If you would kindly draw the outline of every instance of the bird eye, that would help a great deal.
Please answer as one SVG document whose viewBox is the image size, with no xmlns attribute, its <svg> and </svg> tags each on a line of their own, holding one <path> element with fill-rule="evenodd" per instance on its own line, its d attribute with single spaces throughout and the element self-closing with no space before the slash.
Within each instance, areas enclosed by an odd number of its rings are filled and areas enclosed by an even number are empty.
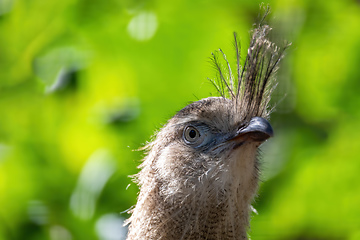
<svg viewBox="0 0 360 240">
<path fill-rule="evenodd" d="M 183 137 L 186 143 L 191 144 L 193 144 L 197 142 L 201 136 L 199 131 L 194 127 L 193 126 L 189 126 L 184 129 Z"/>
</svg>

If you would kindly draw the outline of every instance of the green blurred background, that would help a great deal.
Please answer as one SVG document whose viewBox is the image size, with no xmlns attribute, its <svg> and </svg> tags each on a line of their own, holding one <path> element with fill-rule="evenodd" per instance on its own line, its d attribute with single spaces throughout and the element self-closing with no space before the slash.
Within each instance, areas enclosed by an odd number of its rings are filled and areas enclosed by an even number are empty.
<svg viewBox="0 0 360 240">
<path fill-rule="evenodd" d="M 257 21 L 260 1 L 230 0 L 175 0 L 171 1 L 149 0 L 63 0 L 59 1 L 31 0 L 0 0 L 0 240 L 29 239 L 49 239 L 53 240 L 90 239 L 113 240 L 124 239 L 126 232 L 121 223 L 129 216 L 124 212 L 136 203 L 137 187 L 128 176 L 134 174 L 144 153 L 137 151 L 165 121 L 188 103 L 206 97 L 215 92 L 207 78 L 215 75 L 209 59 L 211 52 L 221 47 L 233 60 L 232 32 L 237 30 L 246 52 L 251 26 Z M 259 214 L 253 214 L 250 233 L 251 239 L 360 239 L 360 93 L 360 2 L 355 0 L 267 0 L 273 10 L 267 21 L 274 27 L 273 36 L 280 44 L 284 38 L 293 43 L 279 71 L 279 84 L 272 103 L 278 106 L 271 119 L 276 136 L 263 145 L 263 170 L 261 187 L 254 206 Z"/>
</svg>

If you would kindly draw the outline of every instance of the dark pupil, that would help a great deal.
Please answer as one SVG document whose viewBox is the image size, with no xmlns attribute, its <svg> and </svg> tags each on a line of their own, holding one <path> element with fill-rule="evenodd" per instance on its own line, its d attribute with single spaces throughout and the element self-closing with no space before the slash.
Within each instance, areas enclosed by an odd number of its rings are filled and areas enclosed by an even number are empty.
<svg viewBox="0 0 360 240">
<path fill-rule="evenodd" d="M 190 138 L 195 138 L 196 136 L 196 131 L 194 130 L 190 130 L 189 134 Z"/>
</svg>

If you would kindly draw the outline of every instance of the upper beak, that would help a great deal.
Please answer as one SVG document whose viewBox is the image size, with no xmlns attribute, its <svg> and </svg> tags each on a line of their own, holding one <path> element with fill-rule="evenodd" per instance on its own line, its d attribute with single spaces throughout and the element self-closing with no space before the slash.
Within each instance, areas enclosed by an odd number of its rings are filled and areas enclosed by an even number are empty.
<svg viewBox="0 0 360 240">
<path fill-rule="evenodd" d="M 253 141 L 260 142 L 262 142 L 273 136 L 273 130 L 270 124 L 266 119 L 259 117 L 254 117 L 250 120 L 249 124 L 244 127 L 239 129 L 231 140 L 240 139 L 249 139 Z"/>
</svg>

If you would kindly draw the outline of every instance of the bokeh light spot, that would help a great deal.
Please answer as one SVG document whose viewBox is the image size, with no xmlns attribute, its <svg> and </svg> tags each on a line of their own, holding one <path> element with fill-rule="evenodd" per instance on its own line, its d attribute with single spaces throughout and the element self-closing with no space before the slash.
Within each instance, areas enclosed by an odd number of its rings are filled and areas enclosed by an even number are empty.
<svg viewBox="0 0 360 240">
<path fill-rule="evenodd" d="M 127 29 L 130 36 L 134 39 L 140 41 L 145 41 L 151 39 L 155 34 L 158 27 L 158 25 L 157 18 L 155 14 L 151 12 L 141 12 L 133 17 L 129 23 Z"/>
</svg>

